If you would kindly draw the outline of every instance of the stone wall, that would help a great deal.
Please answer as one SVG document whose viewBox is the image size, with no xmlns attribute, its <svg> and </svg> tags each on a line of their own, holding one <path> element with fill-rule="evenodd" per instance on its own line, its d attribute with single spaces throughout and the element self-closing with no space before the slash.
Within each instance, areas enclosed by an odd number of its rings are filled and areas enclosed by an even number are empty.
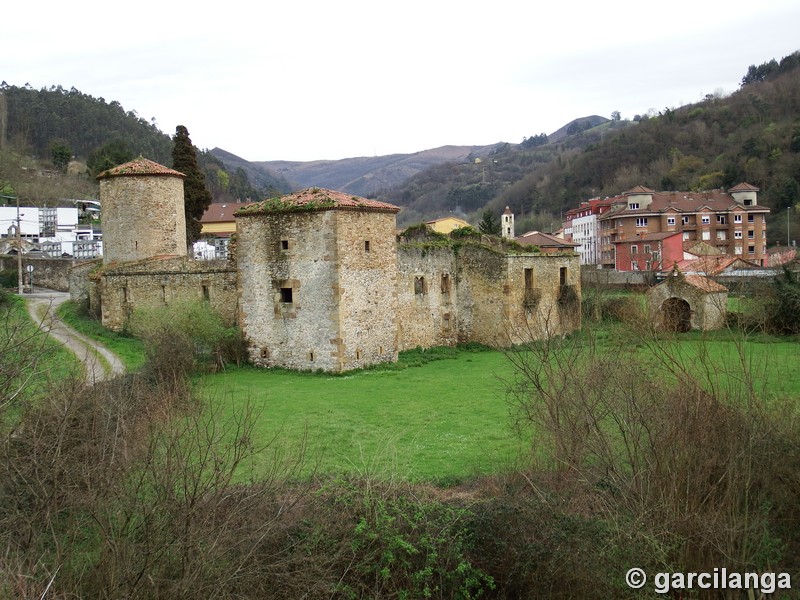
<svg viewBox="0 0 800 600">
<path fill-rule="evenodd" d="M 135 261 L 163 255 L 182 256 L 187 255 L 186 230 L 183 196 L 183 179 L 176 176 L 118 176 L 100 180 L 100 192 L 103 208 L 104 264 L 116 261 Z"/>
<path fill-rule="evenodd" d="M 237 217 L 237 243 L 236 250 L 239 278 L 240 308 L 239 323 L 249 342 L 251 361 L 257 365 L 309 370 L 317 369 L 338 370 L 339 336 L 338 282 L 337 277 L 338 250 L 335 239 L 335 210 L 297 213 L 271 213 Z"/>
<path fill-rule="evenodd" d="M 23 254 L 22 259 L 24 280 L 27 286 L 28 279 L 27 266 L 30 265 L 34 267 L 33 276 L 34 286 L 47 288 L 65 292 L 70 290 L 70 270 L 78 265 L 94 262 L 63 258 L 51 258 L 29 257 Z M 1 256 L 0 261 L 0 270 L 18 270 L 17 256 Z"/>
<path fill-rule="evenodd" d="M 184 302 L 205 302 L 230 325 L 235 324 L 237 308 L 236 271 L 226 261 L 195 261 L 184 257 L 168 259 L 152 259 L 108 266 L 90 273 L 90 310 L 100 314 L 102 325 L 113 330 L 122 330 L 128 326 L 130 315 L 139 308 L 156 308 Z"/>
<path fill-rule="evenodd" d="M 335 215 L 338 246 L 338 302 L 340 334 L 338 352 L 339 370 L 348 370 L 382 362 L 392 362 L 397 360 L 398 345 L 397 334 L 398 301 L 397 286 L 397 254 L 395 232 L 395 213 L 336 210 Z"/>
<path fill-rule="evenodd" d="M 580 298 L 581 294 L 579 256 L 573 253 L 545 254 L 505 254 L 478 246 L 466 246 L 459 253 L 459 274 L 460 340 L 473 341 L 496 347 L 503 347 L 545 337 L 567 334 L 580 328 Z"/>
<path fill-rule="evenodd" d="M 562 335 L 580 328 L 580 290 L 579 257 L 574 253 L 552 254 L 509 254 L 478 244 L 461 244 L 450 246 L 420 244 L 402 244 L 398 251 L 398 337 L 400 350 L 441 345 L 453 345 L 460 342 L 476 342 L 495 347 L 500 347 L 553 335 Z M 564 280 L 561 284 L 562 268 Z"/>
<path fill-rule="evenodd" d="M 403 244 L 398 247 L 396 288 L 397 292 L 397 327 L 398 347 L 400 351 L 420 347 L 424 348 L 443 345 L 455 345 L 459 338 L 458 287 L 456 261 L 456 255 L 451 247 L 427 247 L 421 244 Z"/>
<path fill-rule="evenodd" d="M 264 366 L 281 366 L 297 369 L 342 371 L 397 359 L 396 320 L 396 256 L 394 214 L 341 210 L 325 210 L 245 215 L 238 216 L 236 253 L 239 273 L 241 305 L 239 319 L 249 343 L 252 363 Z"/>
</svg>

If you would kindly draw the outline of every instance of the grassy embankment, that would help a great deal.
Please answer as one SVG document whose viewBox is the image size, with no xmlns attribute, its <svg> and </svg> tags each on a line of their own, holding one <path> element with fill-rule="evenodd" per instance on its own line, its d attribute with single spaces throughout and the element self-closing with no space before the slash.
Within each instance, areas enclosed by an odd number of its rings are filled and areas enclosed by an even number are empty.
<svg viewBox="0 0 800 600">
<path fill-rule="evenodd" d="M 0 302 L 0 317 L 3 333 L 7 338 L 0 343 L 3 354 L 2 364 L 7 366 L 2 375 L 3 383 L 12 387 L 18 384 L 23 386 L 22 393 L 26 398 L 34 398 L 50 389 L 57 383 L 82 370 L 82 366 L 76 356 L 61 344 L 49 338 L 45 330 L 32 320 L 26 308 L 24 298 L 11 293 L 4 293 Z M 11 375 L 19 367 L 21 372 Z M 7 373 L 11 376 L 11 381 L 6 380 Z"/>
<path fill-rule="evenodd" d="M 136 370 L 145 363 L 145 349 L 142 341 L 132 336 L 115 332 L 104 327 L 96 320 L 90 318 L 82 313 L 78 305 L 72 302 L 65 302 L 57 309 L 58 316 L 66 323 L 84 335 L 101 343 L 112 352 L 118 356 L 128 370 Z"/>
</svg>

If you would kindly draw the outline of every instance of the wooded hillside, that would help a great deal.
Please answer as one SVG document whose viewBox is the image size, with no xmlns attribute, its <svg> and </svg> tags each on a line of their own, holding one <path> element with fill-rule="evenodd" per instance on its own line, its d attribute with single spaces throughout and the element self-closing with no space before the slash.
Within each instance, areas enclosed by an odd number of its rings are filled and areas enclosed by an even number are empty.
<svg viewBox="0 0 800 600">
<path fill-rule="evenodd" d="M 745 180 L 761 189 L 760 201 L 773 209 L 772 221 L 785 227 L 786 207 L 800 203 L 800 52 L 780 60 L 749 68 L 738 91 L 726 97 L 710 95 L 698 103 L 677 108 L 666 108 L 654 115 L 637 115 L 631 120 L 614 120 L 565 136 L 531 148 L 521 144 L 498 149 L 490 159 L 479 164 L 444 165 L 420 174 L 401 186 L 382 192 L 380 199 L 393 199 L 407 207 L 406 217 L 430 218 L 431 213 L 461 212 L 475 222 L 485 206 L 499 213 L 507 206 L 523 218 L 523 228 L 527 223 L 546 229 L 549 223 L 560 220 L 561 212 L 591 197 L 615 195 L 640 184 L 654 189 L 688 191 L 729 187 Z"/>
</svg>

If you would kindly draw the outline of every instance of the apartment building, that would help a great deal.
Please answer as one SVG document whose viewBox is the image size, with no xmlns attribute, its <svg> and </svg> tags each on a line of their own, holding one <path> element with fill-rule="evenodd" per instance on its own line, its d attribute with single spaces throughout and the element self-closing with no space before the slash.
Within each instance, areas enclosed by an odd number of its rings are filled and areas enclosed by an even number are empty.
<svg viewBox="0 0 800 600">
<path fill-rule="evenodd" d="M 676 253 L 670 252 L 669 260 L 665 260 L 664 240 L 671 240 L 672 236 L 657 236 L 653 235 L 680 233 L 680 241 L 701 241 L 716 248 L 723 254 L 742 258 L 760 265 L 766 265 L 767 254 L 766 217 L 771 209 L 758 205 L 757 197 L 758 188 L 746 183 L 742 183 L 726 191 L 716 190 L 697 192 L 659 192 L 639 186 L 614 198 L 613 206 L 600 216 L 600 259 L 602 267 L 622 271 L 668 269 L 677 261 Z M 651 242 L 661 241 L 661 247 L 657 244 Z"/>
<path fill-rule="evenodd" d="M 580 265 L 596 265 L 600 263 L 600 224 L 599 217 L 614 205 L 615 199 L 611 198 L 594 198 L 587 201 L 582 202 L 580 206 L 569 210 L 565 215 L 563 226 L 565 239 L 576 244 L 575 251 L 580 255 Z"/>
</svg>

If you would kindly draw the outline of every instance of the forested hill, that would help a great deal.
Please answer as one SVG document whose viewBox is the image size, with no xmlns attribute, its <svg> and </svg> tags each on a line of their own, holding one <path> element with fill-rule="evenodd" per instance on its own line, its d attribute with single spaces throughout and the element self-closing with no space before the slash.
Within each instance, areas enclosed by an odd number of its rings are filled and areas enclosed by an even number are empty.
<svg viewBox="0 0 800 600">
<path fill-rule="evenodd" d="M 0 149 L 12 152 L 14 156 L 29 156 L 44 163 L 51 162 L 58 163 L 58 156 L 73 157 L 85 164 L 91 175 L 141 155 L 166 165 L 171 165 L 172 138 L 158 128 L 154 119 L 146 120 L 133 111 L 126 111 L 119 102 L 96 98 L 74 88 L 68 89 L 58 86 L 36 90 L 29 86 L 17 87 L 3 82 L 0 86 Z M 199 152 L 198 160 L 215 200 L 264 196 L 272 193 L 289 191 L 289 185 L 280 178 L 261 173 L 257 182 L 251 182 L 244 170 L 226 168 L 221 161 L 207 152 Z M 24 177 L 15 161 L 2 161 L 0 180 L 17 189 L 24 188 Z M 47 191 L 39 189 L 37 196 L 59 197 L 58 191 Z M 53 164 L 56 169 L 63 165 Z"/>
<path fill-rule="evenodd" d="M 485 206 L 499 213 L 508 205 L 525 220 L 521 227 L 544 228 L 559 220 L 563 210 L 591 197 L 615 195 L 640 184 L 658 190 L 693 190 L 723 188 L 745 181 L 761 188 L 760 201 L 773 208 L 773 221 L 785 227 L 786 207 L 800 203 L 800 52 L 747 69 L 739 90 L 727 97 L 709 95 L 702 102 L 625 120 L 616 115 L 611 121 L 559 138 L 551 134 L 544 144 L 522 144 L 498 149 L 490 159 L 481 163 L 441 166 L 420 174 L 400 186 L 385 190 L 377 197 L 405 204 L 405 217 L 413 221 L 448 212 L 460 212 L 476 223 Z"/>
</svg>

